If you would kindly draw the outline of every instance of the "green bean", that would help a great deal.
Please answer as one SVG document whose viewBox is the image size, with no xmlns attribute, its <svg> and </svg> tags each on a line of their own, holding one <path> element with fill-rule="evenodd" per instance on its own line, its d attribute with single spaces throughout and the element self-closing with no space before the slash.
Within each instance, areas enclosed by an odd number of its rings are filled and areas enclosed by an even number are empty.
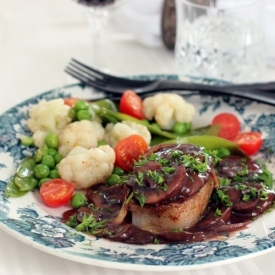
<svg viewBox="0 0 275 275">
<path fill-rule="evenodd" d="M 40 179 L 48 177 L 50 173 L 50 171 L 49 167 L 43 164 L 38 164 L 34 169 L 34 174 L 37 179 Z"/>
<path fill-rule="evenodd" d="M 28 136 L 24 136 L 22 137 L 21 138 L 21 144 L 25 146 L 28 146 L 33 145 L 34 141 L 33 137 Z"/>
<path fill-rule="evenodd" d="M 74 208 L 78 208 L 86 204 L 87 203 L 87 199 L 86 198 L 83 194 L 79 193 L 75 193 L 72 197 L 70 201 L 71 206 Z"/>
<path fill-rule="evenodd" d="M 58 146 L 58 138 L 54 133 L 49 133 L 46 137 L 45 139 L 45 143 L 48 148 L 57 148 Z"/>
<path fill-rule="evenodd" d="M 41 164 L 43 164 L 47 166 L 51 169 L 55 167 L 55 162 L 54 157 L 50 155 L 46 155 L 45 157 L 44 155 L 41 161 Z"/>
<path fill-rule="evenodd" d="M 76 117 L 77 115 L 77 119 L 78 121 L 85 120 L 91 120 L 92 118 L 92 114 L 87 110 L 81 110 L 77 112 Z"/>
</svg>

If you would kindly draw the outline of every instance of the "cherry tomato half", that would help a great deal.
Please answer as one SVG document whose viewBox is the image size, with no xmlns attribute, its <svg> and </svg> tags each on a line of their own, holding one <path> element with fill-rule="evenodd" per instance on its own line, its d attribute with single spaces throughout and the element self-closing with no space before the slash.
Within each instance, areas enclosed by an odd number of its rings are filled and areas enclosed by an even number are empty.
<svg viewBox="0 0 275 275">
<path fill-rule="evenodd" d="M 48 206 L 53 207 L 59 207 L 66 204 L 71 198 L 74 192 L 75 187 L 76 186 L 72 184 L 65 181 L 61 179 L 54 179 L 43 183 L 43 184 L 40 189 L 40 194 L 43 200 Z"/>
<path fill-rule="evenodd" d="M 69 106 L 72 107 L 76 104 L 75 103 L 80 99 L 78 98 L 64 98 L 64 104 Z"/>
<path fill-rule="evenodd" d="M 237 117 L 234 115 L 230 113 L 222 113 L 214 117 L 211 124 L 212 126 L 216 124 L 220 124 L 221 128 L 219 133 L 219 137 L 223 138 L 228 139 L 235 137 L 239 132 L 241 127 L 240 123 Z"/>
<path fill-rule="evenodd" d="M 120 112 L 134 117 L 138 119 L 144 119 L 144 117 L 142 109 L 142 99 L 135 93 L 131 90 L 126 90 L 123 94 L 120 101 L 120 107 L 119 105 Z"/>
<path fill-rule="evenodd" d="M 235 137 L 231 140 L 233 142 L 250 156 L 258 152 L 262 145 L 263 140 L 262 135 L 261 133 L 257 132 L 242 132 L 244 133 L 240 133 Z"/>
<path fill-rule="evenodd" d="M 138 135 L 132 135 L 122 140 L 117 144 L 115 148 L 116 158 L 115 166 L 117 166 L 121 168 L 126 171 L 128 171 L 132 170 L 134 164 L 134 160 L 138 160 L 139 156 L 143 154 L 148 150 L 148 146 L 144 138 Z"/>
</svg>

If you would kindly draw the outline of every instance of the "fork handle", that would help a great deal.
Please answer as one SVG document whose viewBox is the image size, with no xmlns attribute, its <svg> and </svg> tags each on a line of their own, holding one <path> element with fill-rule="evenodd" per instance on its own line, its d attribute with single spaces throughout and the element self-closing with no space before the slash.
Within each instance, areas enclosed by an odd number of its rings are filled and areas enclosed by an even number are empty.
<svg viewBox="0 0 275 275">
<path fill-rule="evenodd" d="M 234 88 L 233 86 L 227 88 L 226 86 L 214 86 L 195 83 L 182 82 L 167 80 L 160 80 L 154 90 L 156 91 L 179 90 L 188 90 L 197 91 L 202 94 L 210 94 L 229 95 L 236 96 L 252 100 L 254 100 L 271 105 L 275 105 L 275 94 L 271 92 L 267 92 L 256 90 L 251 90 L 238 88 Z"/>
</svg>

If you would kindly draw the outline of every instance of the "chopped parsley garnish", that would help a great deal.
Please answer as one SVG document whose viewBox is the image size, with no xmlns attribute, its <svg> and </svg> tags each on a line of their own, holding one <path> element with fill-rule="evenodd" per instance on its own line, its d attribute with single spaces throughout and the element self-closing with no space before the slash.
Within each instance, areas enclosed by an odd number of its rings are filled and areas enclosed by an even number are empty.
<svg viewBox="0 0 275 275">
<path fill-rule="evenodd" d="M 215 216 L 217 217 L 222 216 L 222 213 L 220 209 L 218 208 L 217 208 L 214 215 Z"/>
</svg>

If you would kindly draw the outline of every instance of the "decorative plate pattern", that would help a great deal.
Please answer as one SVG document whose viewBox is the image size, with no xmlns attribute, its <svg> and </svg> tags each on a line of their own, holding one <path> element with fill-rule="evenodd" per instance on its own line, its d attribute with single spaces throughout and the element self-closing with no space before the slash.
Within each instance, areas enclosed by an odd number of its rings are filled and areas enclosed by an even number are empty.
<svg viewBox="0 0 275 275">
<path fill-rule="evenodd" d="M 32 246 L 51 254 L 78 262 L 105 267 L 130 270 L 165 271 L 196 269 L 238 261 L 246 257 L 250 257 L 269 251 L 275 247 L 275 212 L 265 214 L 252 224 L 249 228 L 222 239 L 186 244 L 158 245 L 132 245 L 113 242 L 79 233 L 60 222 L 61 213 L 67 209 L 66 207 L 55 209 L 45 206 L 41 200 L 37 191 L 30 192 L 21 198 L 6 198 L 3 193 L 6 184 L 14 173 L 21 159 L 31 154 L 30 150 L 20 145 L 19 136 L 29 134 L 26 124 L 28 117 L 28 109 L 42 100 L 48 100 L 60 97 L 98 98 L 105 95 L 79 84 L 73 84 L 44 93 L 28 100 L 12 108 L 0 117 L 0 227 L 16 238 Z M 275 107 L 233 97 L 226 97 L 191 95 L 186 98 L 196 106 L 197 112 L 193 125 L 197 127 L 207 125 L 215 115 L 221 112 L 231 112 L 238 116 L 242 124 L 242 130 L 253 130 L 262 132 L 264 137 L 264 144 L 256 157 L 261 158 L 266 162 L 269 169 L 275 174 Z M 143 79 L 158 76 L 139 76 Z M 173 80 L 176 76 L 165 76 Z"/>
</svg>

